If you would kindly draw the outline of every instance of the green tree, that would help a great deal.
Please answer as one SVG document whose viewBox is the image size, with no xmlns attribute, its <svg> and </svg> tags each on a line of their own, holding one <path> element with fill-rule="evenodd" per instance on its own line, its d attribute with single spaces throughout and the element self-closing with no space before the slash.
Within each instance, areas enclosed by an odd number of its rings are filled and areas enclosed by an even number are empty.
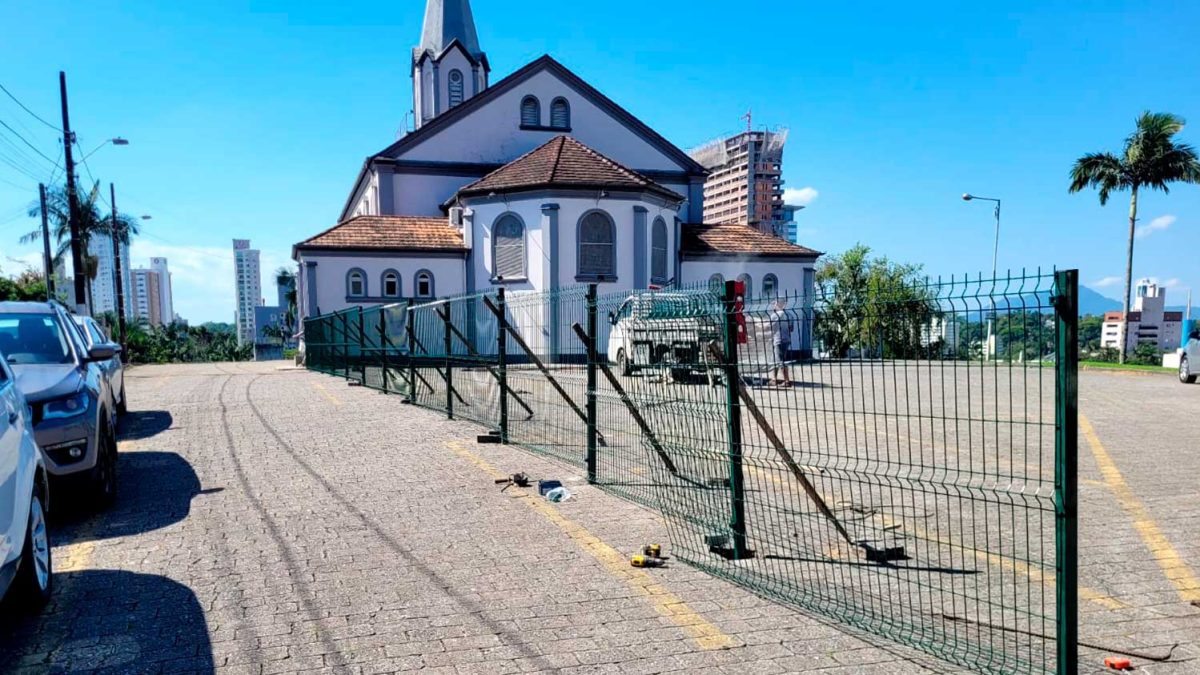
<svg viewBox="0 0 1200 675">
<path fill-rule="evenodd" d="M 923 354 L 922 331 L 927 329 L 938 308 L 935 298 L 920 276 L 920 266 L 894 263 L 885 257 L 871 258 L 869 247 L 859 244 L 839 256 L 828 258 L 818 266 L 816 274 L 817 282 L 827 289 L 825 307 L 815 316 L 814 331 L 828 352 L 836 358 L 846 358 L 853 348 L 887 358 L 910 358 Z"/>
<path fill-rule="evenodd" d="M 113 233 L 113 214 L 102 214 L 99 205 L 101 184 L 97 181 L 90 190 L 84 190 L 82 184 L 76 188 L 80 247 L 83 253 L 83 276 L 90 281 L 94 280 L 98 271 L 98 259 L 87 254 L 88 246 L 93 237 L 111 237 Z M 67 190 L 65 185 L 47 189 L 46 210 L 50 224 L 50 233 L 55 242 L 54 260 L 56 264 L 70 255 L 70 229 Z M 117 239 L 121 244 L 129 244 L 132 236 L 139 234 L 139 227 L 136 220 L 128 216 L 118 214 L 116 221 Z M 20 237 L 21 243 L 32 243 L 41 239 L 42 232 L 40 227 Z M 28 216 L 41 218 L 41 202 L 35 201 L 29 205 Z M 86 303 L 91 310 L 90 284 L 88 282 Z"/>
<path fill-rule="evenodd" d="M 1078 326 L 1078 339 L 1081 351 L 1088 354 L 1093 352 L 1097 352 L 1100 348 L 1104 319 L 1100 316 L 1089 315 L 1081 317 Z"/>
<path fill-rule="evenodd" d="M 43 274 L 31 268 L 27 268 L 13 278 L 0 277 L 0 301 L 41 301 L 47 298 L 46 286 Z"/>
<path fill-rule="evenodd" d="M 285 267 L 280 267 L 276 272 L 276 283 L 286 289 L 284 295 L 285 305 L 282 309 L 282 333 L 279 337 L 286 344 L 290 342 L 292 337 L 296 332 L 297 306 L 297 293 L 296 286 L 297 278 L 295 272 Z"/>
<path fill-rule="evenodd" d="M 1137 119 L 1135 131 L 1127 138 L 1120 156 L 1107 152 L 1087 154 L 1077 160 L 1071 170 L 1069 192 L 1074 193 L 1089 187 L 1098 189 L 1101 206 L 1106 204 L 1112 191 L 1131 191 L 1123 306 L 1123 316 L 1128 316 L 1130 304 L 1134 242 L 1137 218 L 1139 192 L 1144 189 L 1160 190 L 1167 194 L 1171 183 L 1200 183 L 1200 160 L 1192 146 L 1174 141 L 1174 137 L 1183 129 L 1185 122 L 1181 117 L 1168 113 L 1153 113 L 1146 111 Z M 1121 348 L 1120 360 L 1123 364 L 1125 358 L 1125 349 Z M 1126 343 L 1122 332 L 1121 343 Z"/>
</svg>

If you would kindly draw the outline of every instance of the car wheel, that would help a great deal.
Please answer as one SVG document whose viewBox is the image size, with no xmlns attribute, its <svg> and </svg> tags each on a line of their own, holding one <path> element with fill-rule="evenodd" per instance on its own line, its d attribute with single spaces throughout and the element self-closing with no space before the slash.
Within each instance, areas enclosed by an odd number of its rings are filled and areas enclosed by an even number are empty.
<svg viewBox="0 0 1200 675">
<path fill-rule="evenodd" d="M 617 360 L 618 372 L 623 376 L 629 376 L 632 372 L 625 350 L 623 349 L 618 349 L 617 356 Z"/>
<path fill-rule="evenodd" d="M 50 545 L 45 513 L 36 487 L 31 498 L 28 525 L 18 570 L 13 587 L 15 598 L 24 609 L 35 610 L 45 604 L 52 594 L 53 575 Z"/>
<path fill-rule="evenodd" d="M 107 426 L 101 433 L 99 441 L 99 453 L 96 466 L 93 471 L 93 491 L 96 504 L 99 509 L 107 508 L 115 501 L 117 489 L 117 450 L 115 437 L 111 426 Z"/>
<path fill-rule="evenodd" d="M 118 416 L 123 416 L 127 414 L 127 400 L 124 382 L 122 382 L 122 387 L 120 391 L 120 396 L 116 408 Z"/>
<path fill-rule="evenodd" d="M 1191 384 L 1196 382 L 1198 374 L 1191 373 L 1190 366 L 1186 357 L 1182 357 L 1180 361 L 1179 372 L 1179 379 L 1181 383 Z"/>
</svg>

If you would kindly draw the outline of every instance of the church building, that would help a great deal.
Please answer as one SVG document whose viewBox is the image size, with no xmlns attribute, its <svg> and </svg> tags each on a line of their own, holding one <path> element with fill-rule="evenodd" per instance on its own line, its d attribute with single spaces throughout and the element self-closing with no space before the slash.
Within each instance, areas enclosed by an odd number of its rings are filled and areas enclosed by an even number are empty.
<svg viewBox="0 0 1200 675">
<path fill-rule="evenodd" d="M 504 287 L 510 292 L 542 291 L 596 281 L 602 293 L 741 278 L 753 297 L 811 289 L 817 252 L 742 224 L 703 224 L 705 169 L 679 148 L 548 55 L 541 57 L 492 83 L 490 62 L 480 46 L 468 0 L 428 0 L 420 44 L 411 54 L 415 129 L 365 160 L 335 225 L 294 245 L 301 316 L 309 317 L 353 306 L 395 302 L 405 298 L 429 299 Z"/>
</svg>

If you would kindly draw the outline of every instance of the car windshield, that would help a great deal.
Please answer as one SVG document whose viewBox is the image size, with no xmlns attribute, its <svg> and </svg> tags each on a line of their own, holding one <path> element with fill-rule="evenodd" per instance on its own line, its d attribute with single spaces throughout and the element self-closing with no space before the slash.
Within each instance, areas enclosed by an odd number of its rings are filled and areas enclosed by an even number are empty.
<svg viewBox="0 0 1200 675">
<path fill-rule="evenodd" d="M 52 314 L 18 314 L 0 314 L 0 353 L 4 353 L 9 364 L 63 364 L 72 362 L 72 355 L 67 340 Z"/>
</svg>

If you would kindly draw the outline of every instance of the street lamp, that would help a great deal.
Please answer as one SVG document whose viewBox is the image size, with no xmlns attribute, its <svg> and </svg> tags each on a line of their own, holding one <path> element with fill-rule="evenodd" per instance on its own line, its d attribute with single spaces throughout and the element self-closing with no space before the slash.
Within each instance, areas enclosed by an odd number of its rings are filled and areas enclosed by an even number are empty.
<svg viewBox="0 0 1200 675">
<path fill-rule="evenodd" d="M 118 146 L 125 146 L 129 145 L 129 141 L 127 139 L 120 137 L 114 137 L 116 138 L 107 139 L 100 144 L 81 159 L 80 162 L 84 162 L 100 149 L 110 144 Z"/>
<path fill-rule="evenodd" d="M 996 282 L 997 272 L 998 249 L 1000 226 L 1001 203 L 1000 199 L 977 196 L 969 193 L 964 193 L 961 198 L 967 202 L 975 200 L 994 202 L 995 230 L 992 271 L 993 275 L 992 280 L 993 288 Z M 990 357 L 994 351 L 993 323 L 995 311 L 994 298 L 992 298 L 993 309 L 988 319 L 988 330 L 986 354 Z"/>
</svg>

